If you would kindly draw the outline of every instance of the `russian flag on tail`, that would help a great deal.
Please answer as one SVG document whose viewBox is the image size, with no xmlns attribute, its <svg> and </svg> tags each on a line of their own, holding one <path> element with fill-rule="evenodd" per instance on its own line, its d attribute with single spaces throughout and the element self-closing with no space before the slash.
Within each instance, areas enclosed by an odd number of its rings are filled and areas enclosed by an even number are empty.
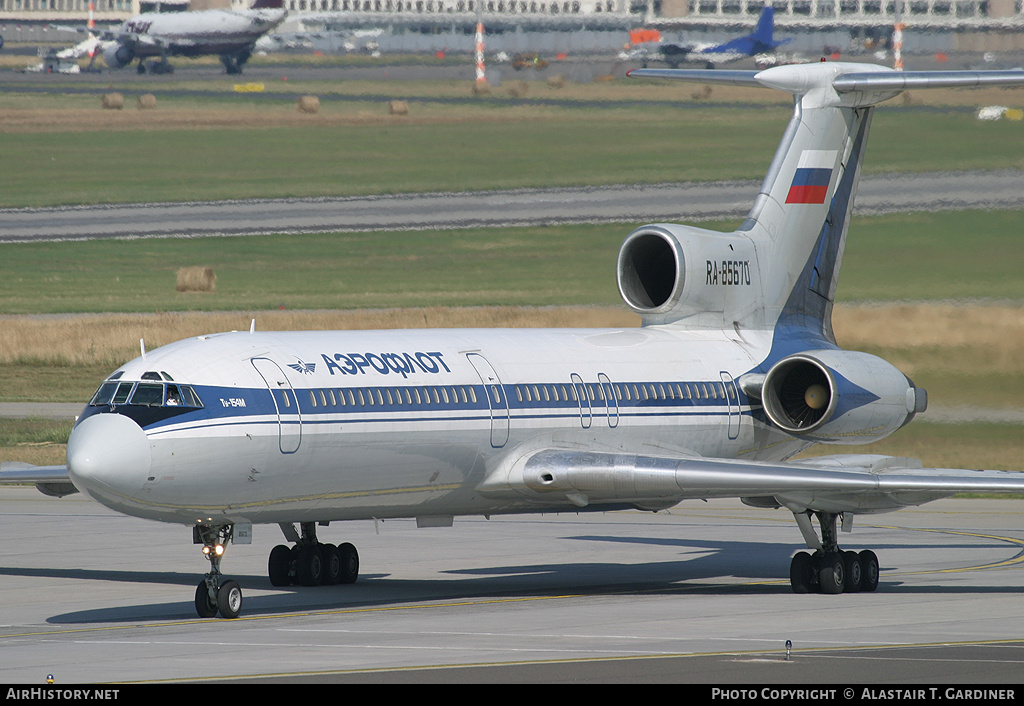
<svg viewBox="0 0 1024 706">
<path fill-rule="evenodd" d="M 803 204 L 823 204 L 827 196 L 837 153 L 835 150 L 803 150 L 800 156 L 791 186 L 786 199 L 786 203 Z"/>
</svg>

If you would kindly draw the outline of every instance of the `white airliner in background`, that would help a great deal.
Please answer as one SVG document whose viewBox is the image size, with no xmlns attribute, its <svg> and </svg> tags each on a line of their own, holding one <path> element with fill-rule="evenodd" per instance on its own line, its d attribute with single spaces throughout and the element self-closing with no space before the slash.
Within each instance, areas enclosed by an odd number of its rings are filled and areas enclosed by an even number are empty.
<svg viewBox="0 0 1024 706">
<path fill-rule="evenodd" d="M 415 517 L 421 526 L 449 526 L 456 515 L 667 508 L 685 499 L 736 497 L 753 506 L 790 510 L 810 550 L 793 557 L 789 573 L 794 592 L 873 591 L 880 580 L 876 554 L 841 550 L 837 529 L 852 530 L 854 515 L 895 510 L 965 491 L 1024 492 L 1024 472 L 926 469 L 912 459 L 867 455 L 839 455 L 789 462 L 790 457 L 814 444 L 860 444 L 887 437 L 926 409 L 926 394 L 884 359 L 838 348 L 830 326 L 837 276 L 874 105 L 909 88 L 1024 84 L 1024 72 L 899 72 L 873 65 L 822 63 L 749 71 L 637 70 L 630 75 L 775 88 L 795 95 L 795 111 L 747 220 L 732 234 L 673 224 L 644 225 L 626 236 L 617 260 L 618 285 L 625 302 L 643 318 L 639 329 L 323 331 L 222 333 L 185 340 L 145 353 L 110 375 L 86 407 L 68 439 L 67 467 L 10 469 L 1 474 L 4 482 L 32 481 L 51 494 L 79 491 L 127 515 L 190 526 L 212 565 L 194 596 L 199 615 L 234 617 L 241 611 L 242 589 L 219 570 L 226 545 L 250 542 L 253 524 L 278 524 L 291 545 L 280 544 L 270 553 L 268 572 L 273 585 L 354 582 L 360 561 L 353 545 L 320 542 L 317 529 L 342 520 Z"/>
<path fill-rule="evenodd" d="M 167 57 L 176 56 L 196 57 L 206 55 L 218 55 L 228 74 L 239 74 L 251 55 L 257 40 L 281 24 L 287 15 L 282 0 L 257 0 L 247 11 L 210 10 L 169 13 L 145 13 L 131 17 L 113 32 L 113 38 L 101 40 L 101 55 L 109 68 L 122 68 L 138 59 L 138 73 L 146 73 L 146 59 L 159 59 L 150 63 L 149 71 L 153 73 L 169 73 L 173 71 Z"/>
</svg>

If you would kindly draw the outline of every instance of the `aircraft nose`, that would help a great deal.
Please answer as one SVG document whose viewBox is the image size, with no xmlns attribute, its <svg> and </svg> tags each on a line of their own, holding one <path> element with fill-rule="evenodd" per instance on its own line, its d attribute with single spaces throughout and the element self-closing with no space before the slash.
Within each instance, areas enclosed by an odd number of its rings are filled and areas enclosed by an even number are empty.
<svg viewBox="0 0 1024 706">
<path fill-rule="evenodd" d="M 73 484 L 84 492 L 104 495 L 105 491 L 124 496 L 131 496 L 141 488 L 150 474 L 152 462 L 150 442 L 141 428 L 134 420 L 120 414 L 104 413 L 89 417 L 76 426 L 70 436 L 67 449 L 68 472 Z"/>
</svg>

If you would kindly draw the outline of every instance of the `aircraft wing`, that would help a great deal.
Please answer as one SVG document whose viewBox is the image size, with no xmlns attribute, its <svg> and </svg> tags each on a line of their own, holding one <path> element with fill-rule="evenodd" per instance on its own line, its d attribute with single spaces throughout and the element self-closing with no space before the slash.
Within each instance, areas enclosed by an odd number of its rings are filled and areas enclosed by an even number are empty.
<svg viewBox="0 0 1024 706">
<path fill-rule="evenodd" d="M 38 490 L 44 494 L 55 497 L 62 497 L 79 491 L 70 481 L 66 466 L 36 466 L 15 462 L 0 463 L 0 484 L 6 485 L 17 484 L 35 484 Z"/>
<path fill-rule="evenodd" d="M 996 493 L 1024 493 L 1024 472 L 925 468 L 915 459 L 863 454 L 838 455 L 783 462 L 765 462 L 685 456 L 623 454 L 571 449 L 548 448 L 526 452 L 494 469 L 478 489 L 489 497 L 517 497 L 550 502 L 559 495 L 580 508 L 595 503 L 623 502 L 647 509 L 666 508 L 684 499 L 737 496 L 754 505 L 765 507 L 786 507 L 794 512 L 819 511 L 838 513 L 877 513 L 917 505 L 961 492 Z"/>
</svg>

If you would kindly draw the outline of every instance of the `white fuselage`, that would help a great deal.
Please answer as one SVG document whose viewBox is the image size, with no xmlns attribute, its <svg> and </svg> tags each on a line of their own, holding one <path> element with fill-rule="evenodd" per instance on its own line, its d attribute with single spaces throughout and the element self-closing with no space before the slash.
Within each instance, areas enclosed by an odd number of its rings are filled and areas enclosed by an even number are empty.
<svg viewBox="0 0 1024 706">
<path fill-rule="evenodd" d="M 807 445 L 754 420 L 756 410 L 735 380 L 762 361 L 771 341 L 752 336 L 744 344 L 716 332 L 686 332 L 664 327 L 617 330 L 422 330 L 371 332 L 231 333 L 191 339 L 166 346 L 124 365 L 120 381 L 137 381 L 148 371 L 193 388 L 204 406 L 154 421 L 161 408 L 139 408 L 144 429 L 135 433 L 131 406 L 120 406 L 121 414 L 109 414 L 110 406 L 88 406 L 68 445 L 69 472 L 76 485 L 102 503 L 127 514 L 174 522 L 282 522 L 511 512 L 542 509 L 535 499 L 489 498 L 477 491 L 522 445 L 597 448 L 618 452 L 757 459 L 783 459 Z M 114 472 L 101 456 L 109 452 L 123 460 Z M 554 506 L 566 507 L 564 496 Z"/>
<path fill-rule="evenodd" d="M 230 53 L 253 45 L 261 36 L 281 23 L 286 15 L 284 10 L 267 9 L 237 12 L 220 10 L 211 10 L 177 13 L 146 13 L 132 17 L 121 26 L 117 33 L 121 41 L 131 47 L 136 57 L 174 55 L 193 56 Z"/>
</svg>

